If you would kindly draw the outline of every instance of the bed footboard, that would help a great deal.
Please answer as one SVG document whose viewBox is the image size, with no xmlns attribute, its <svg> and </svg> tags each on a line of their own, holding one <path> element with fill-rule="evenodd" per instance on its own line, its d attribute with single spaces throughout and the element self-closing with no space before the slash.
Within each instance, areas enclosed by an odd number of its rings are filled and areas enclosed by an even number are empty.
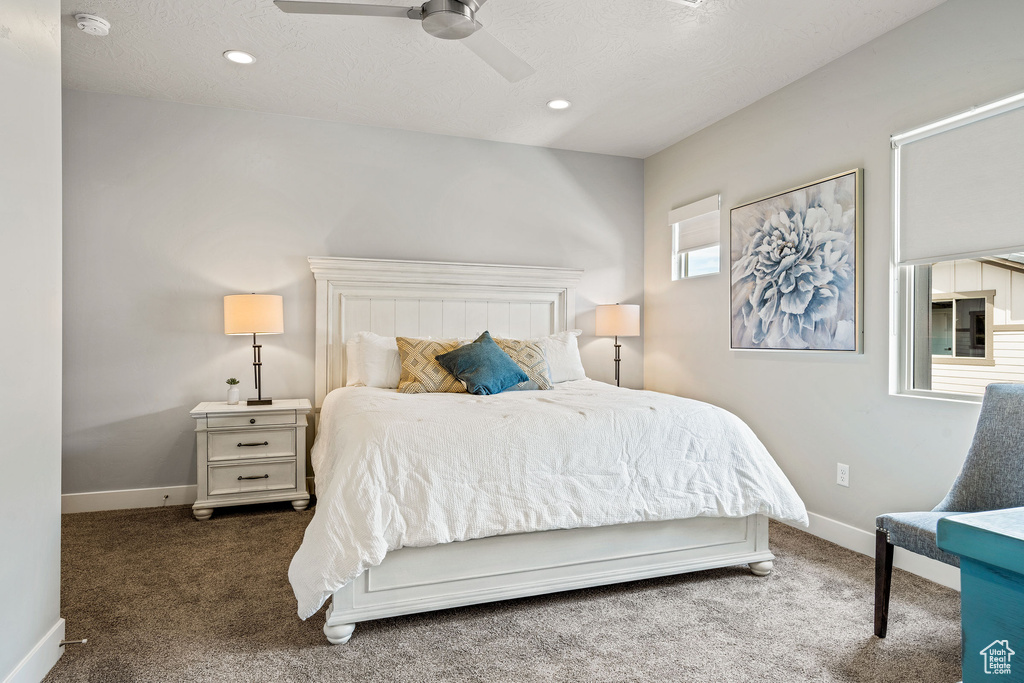
<svg viewBox="0 0 1024 683">
<path fill-rule="evenodd" d="M 752 573 L 761 577 L 771 572 L 773 556 L 768 549 L 768 519 L 758 514 L 743 518 L 699 518 L 499 536 L 421 548 L 405 548 L 388 554 L 380 566 L 371 568 L 334 593 L 323 630 L 332 644 L 344 644 L 351 638 L 356 622 L 415 613 L 749 563 Z"/>
</svg>

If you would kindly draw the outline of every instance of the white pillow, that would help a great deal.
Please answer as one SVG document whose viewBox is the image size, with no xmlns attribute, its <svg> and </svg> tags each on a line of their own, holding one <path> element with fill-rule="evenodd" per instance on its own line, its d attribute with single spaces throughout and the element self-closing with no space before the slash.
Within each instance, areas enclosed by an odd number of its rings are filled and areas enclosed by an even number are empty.
<svg viewBox="0 0 1024 683">
<path fill-rule="evenodd" d="M 346 368 L 346 386 L 362 386 L 397 389 L 401 373 L 401 362 L 395 337 L 385 337 L 369 332 L 359 332 L 351 337 L 346 344 L 347 363 Z"/>
<path fill-rule="evenodd" d="M 582 363 L 578 347 L 577 337 L 581 334 L 582 330 L 577 329 L 562 332 L 534 340 L 543 351 L 548 365 L 551 382 L 555 384 L 568 381 L 587 379 Z"/>
</svg>

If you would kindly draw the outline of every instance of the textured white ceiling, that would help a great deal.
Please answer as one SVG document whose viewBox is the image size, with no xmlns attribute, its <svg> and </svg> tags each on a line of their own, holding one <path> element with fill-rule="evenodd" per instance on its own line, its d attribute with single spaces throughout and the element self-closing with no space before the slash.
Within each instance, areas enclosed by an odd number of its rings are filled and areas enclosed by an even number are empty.
<svg viewBox="0 0 1024 683">
<path fill-rule="evenodd" d="M 643 158 L 730 114 L 937 5 L 944 0 L 708 0 L 696 9 L 665 0 L 490 0 L 477 15 L 489 31 L 536 69 L 536 75 L 511 85 L 457 42 L 434 39 L 411 20 L 370 17 L 304 16 L 282 13 L 268 0 L 63 0 L 63 78 L 65 87 L 534 145 Z M 109 36 L 97 39 L 76 29 L 72 14 L 83 11 L 97 13 L 114 24 Z M 243 49 L 258 57 L 252 66 L 233 65 L 220 56 L 226 49 Z M 557 96 L 573 101 L 572 109 L 554 113 L 543 105 Z M 391 0 L 377 0 L 381 4 L 408 4 Z"/>
</svg>

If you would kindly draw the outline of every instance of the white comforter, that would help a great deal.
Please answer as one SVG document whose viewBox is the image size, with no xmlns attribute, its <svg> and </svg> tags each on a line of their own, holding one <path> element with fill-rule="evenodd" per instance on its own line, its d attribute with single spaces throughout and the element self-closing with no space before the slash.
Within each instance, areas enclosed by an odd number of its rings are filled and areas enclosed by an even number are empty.
<svg viewBox="0 0 1024 683">
<path fill-rule="evenodd" d="M 709 404 L 658 393 L 620 389 L 594 380 L 560 383 L 554 390 L 509 392 L 491 396 L 460 394 L 400 394 L 393 390 L 350 387 L 333 391 L 324 402 L 317 440 L 312 451 L 318 499 L 316 511 L 288 573 L 303 620 L 315 614 L 333 592 L 370 567 L 378 565 L 388 551 L 408 546 L 425 546 L 502 534 L 706 516 L 736 517 L 759 513 L 784 521 L 808 524 L 805 506 L 765 448 L 740 418 Z"/>
</svg>

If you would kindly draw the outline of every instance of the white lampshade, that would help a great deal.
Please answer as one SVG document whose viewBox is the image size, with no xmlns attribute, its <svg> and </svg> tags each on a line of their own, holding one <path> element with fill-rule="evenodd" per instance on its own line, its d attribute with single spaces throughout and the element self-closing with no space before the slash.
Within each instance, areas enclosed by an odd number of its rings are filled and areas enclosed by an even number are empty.
<svg viewBox="0 0 1024 683">
<path fill-rule="evenodd" d="M 278 295 L 266 295 L 248 294 L 246 295 L 229 295 L 224 297 L 224 322 L 225 334 L 232 335 L 267 334 L 283 334 L 283 297 Z"/>
<path fill-rule="evenodd" d="M 597 305 L 596 310 L 596 336 L 640 336 L 640 306 L 628 304 L 612 304 L 610 305 Z"/>
</svg>

